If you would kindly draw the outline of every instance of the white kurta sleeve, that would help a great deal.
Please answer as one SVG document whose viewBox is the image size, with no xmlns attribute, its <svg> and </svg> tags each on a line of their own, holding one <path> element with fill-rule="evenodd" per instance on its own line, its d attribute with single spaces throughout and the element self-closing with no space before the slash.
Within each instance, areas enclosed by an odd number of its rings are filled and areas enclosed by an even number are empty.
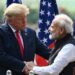
<svg viewBox="0 0 75 75">
<path fill-rule="evenodd" d="M 49 75 L 47 74 L 52 75 L 59 75 L 59 74 L 64 68 L 65 67 L 71 62 L 75 61 L 75 46 L 72 44 L 68 44 L 64 46 L 60 51 L 56 57 L 54 61 L 51 65 L 43 67 L 39 67 L 37 66 L 33 67 L 33 71 L 37 74 L 44 75 Z"/>
</svg>

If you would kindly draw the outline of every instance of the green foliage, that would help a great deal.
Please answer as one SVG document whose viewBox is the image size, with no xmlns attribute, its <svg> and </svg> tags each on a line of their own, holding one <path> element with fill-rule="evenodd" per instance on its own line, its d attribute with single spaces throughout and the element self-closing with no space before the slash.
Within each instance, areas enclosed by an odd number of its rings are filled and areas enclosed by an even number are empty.
<svg viewBox="0 0 75 75">
<path fill-rule="evenodd" d="M 63 12 L 67 14 L 73 19 L 75 18 L 75 0 L 56 0 L 57 2 L 58 8 L 60 8 L 60 7 L 63 8 Z M 59 10 L 60 10 L 61 9 L 59 9 Z"/>
<path fill-rule="evenodd" d="M 30 8 L 34 9 L 38 9 L 39 4 L 39 0 L 22 0 L 23 4 L 25 4 Z"/>
<path fill-rule="evenodd" d="M 0 0 L 0 23 L 4 22 L 3 21 L 3 14 L 5 7 L 4 0 Z"/>
<path fill-rule="evenodd" d="M 33 24 L 37 23 L 38 19 L 38 13 L 37 9 L 30 9 L 30 13 L 27 18 L 29 23 L 32 24 Z"/>
<path fill-rule="evenodd" d="M 3 15 L 3 7 L 0 7 L 0 19 L 2 19 Z"/>
<path fill-rule="evenodd" d="M 30 24 L 34 24 L 37 23 L 38 19 L 38 16 L 39 4 L 38 0 L 23 0 L 23 4 L 27 5 L 29 7 L 30 11 L 30 13 L 27 18 L 28 20 L 29 25 Z"/>
</svg>

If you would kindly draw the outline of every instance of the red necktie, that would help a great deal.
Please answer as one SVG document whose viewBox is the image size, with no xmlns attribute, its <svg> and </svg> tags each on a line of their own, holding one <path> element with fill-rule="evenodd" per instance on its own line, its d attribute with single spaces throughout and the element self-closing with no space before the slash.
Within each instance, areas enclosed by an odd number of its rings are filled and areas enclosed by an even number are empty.
<svg viewBox="0 0 75 75">
<path fill-rule="evenodd" d="M 20 49 L 21 55 L 23 58 L 23 52 L 24 50 L 21 39 L 18 31 L 14 32 L 16 33 L 16 38 L 18 42 Z"/>
</svg>

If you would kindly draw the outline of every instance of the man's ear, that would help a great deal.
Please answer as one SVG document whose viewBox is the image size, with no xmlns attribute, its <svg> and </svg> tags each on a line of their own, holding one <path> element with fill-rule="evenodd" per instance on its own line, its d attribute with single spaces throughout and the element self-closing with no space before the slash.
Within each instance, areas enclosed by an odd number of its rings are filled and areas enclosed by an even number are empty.
<svg viewBox="0 0 75 75">
<path fill-rule="evenodd" d="M 65 29 L 63 27 L 60 29 L 60 33 L 61 35 L 65 33 Z"/>
</svg>

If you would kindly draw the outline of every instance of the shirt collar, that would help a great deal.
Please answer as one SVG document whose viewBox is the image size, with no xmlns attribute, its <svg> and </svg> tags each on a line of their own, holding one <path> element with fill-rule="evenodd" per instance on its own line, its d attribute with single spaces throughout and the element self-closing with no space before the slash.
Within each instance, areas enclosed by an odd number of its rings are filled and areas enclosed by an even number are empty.
<svg viewBox="0 0 75 75">
<path fill-rule="evenodd" d="M 15 34 L 16 30 L 10 25 L 9 26 Z"/>
</svg>

